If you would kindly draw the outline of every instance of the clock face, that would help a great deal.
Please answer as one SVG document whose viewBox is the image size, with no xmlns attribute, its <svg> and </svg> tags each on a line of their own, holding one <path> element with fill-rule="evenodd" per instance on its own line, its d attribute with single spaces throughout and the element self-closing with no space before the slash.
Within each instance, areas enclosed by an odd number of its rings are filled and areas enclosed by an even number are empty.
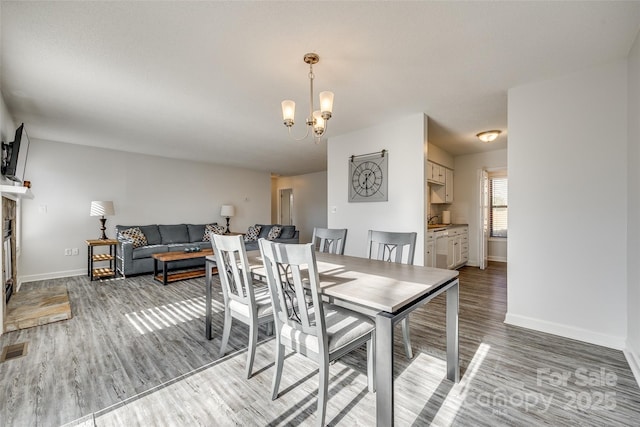
<svg viewBox="0 0 640 427">
<path fill-rule="evenodd" d="M 387 183 L 388 177 L 387 175 L 388 155 L 378 155 L 368 156 L 351 157 L 349 161 L 350 172 L 349 177 L 349 202 L 362 202 L 387 201 Z"/>
<path fill-rule="evenodd" d="M 352 174 L 352 183 L 355 192 L 361 196 L 366 197 L 372 196 L 379 191 L 380 191 L 383 180 L 383 174 L 379 165 L 371 161 L 365 161 L 367 162 L 360 163 L 354 170 Z"/>
</svg>

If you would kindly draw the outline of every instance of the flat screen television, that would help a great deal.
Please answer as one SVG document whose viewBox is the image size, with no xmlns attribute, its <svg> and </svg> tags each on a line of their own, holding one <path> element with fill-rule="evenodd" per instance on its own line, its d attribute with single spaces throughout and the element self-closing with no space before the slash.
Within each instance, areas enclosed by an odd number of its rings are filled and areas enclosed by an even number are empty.
<svg viewBox="0 0 640 427">
<path fill-rule="evenodd" d="M 3 144 L 2 168 L 1 172 L 4 177 L 13 181 L 22 182 L 24 178 L 24 174 L 29 147 L 29 141 L 23 122 L 16 131 L 14 141 L 10 144 Z"/>
</svg>

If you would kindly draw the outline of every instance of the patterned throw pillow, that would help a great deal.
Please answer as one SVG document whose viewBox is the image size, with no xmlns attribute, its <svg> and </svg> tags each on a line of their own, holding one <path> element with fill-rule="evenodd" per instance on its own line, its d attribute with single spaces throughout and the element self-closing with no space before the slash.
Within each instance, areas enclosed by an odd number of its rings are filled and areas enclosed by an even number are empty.
<svg viewBox="0 0 640 427">
<path fill-rule="evenodd" d="M 245 236 L 244 240 L 248 242 L 251 241 L 257 241 L 259 233 L 260 233 L 261 227 L 260 225 L 256 225 L 254 226 L 250 226 Z"/>
<path fill-rule="evenodd" d="M 208 224 L 206 225 L 205 226 L 205 231 L 203 239 L 203 241 L 210 241 L 210 233 L 222 235 L 225 234 L 225 230 L 226 230 L 224 226 L 215 224 Z"/>
<path fill-rule="evenodd" d="M 139 227 L 134 227 L 128 229 L 122 230 L 119 234 L 121 238 L 126 239 L 132 242 L 134 248 L 145 246 L 148 244 L 147 239 Z"/>
<path fill-rule="evenodd" d="M 280 235 L 282 230 L 282 227 L 274 225 L 269 232 L 267 238 L 267 240 L 273 240 L 277 239 Z"/>
</svg>

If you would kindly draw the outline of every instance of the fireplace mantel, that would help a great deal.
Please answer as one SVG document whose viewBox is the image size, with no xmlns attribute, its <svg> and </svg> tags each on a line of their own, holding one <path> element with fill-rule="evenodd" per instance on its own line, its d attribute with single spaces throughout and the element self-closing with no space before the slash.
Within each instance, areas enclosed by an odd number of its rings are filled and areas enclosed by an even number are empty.
<svg viewBox="0 0 640 427">
<path fill-rule="evenodd" d="M 3 197 L 7 197 L 14 200 L 19 199 L 33 199 L 33 195 L 32 191 L 28 188 L 23 186 L 0 185 L 0 192 Z"/>
</svg>

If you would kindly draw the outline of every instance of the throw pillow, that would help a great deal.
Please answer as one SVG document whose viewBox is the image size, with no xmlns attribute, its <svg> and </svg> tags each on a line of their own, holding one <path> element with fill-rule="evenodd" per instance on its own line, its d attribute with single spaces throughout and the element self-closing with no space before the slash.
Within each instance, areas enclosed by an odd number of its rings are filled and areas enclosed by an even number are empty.
<svg viewBox="0 0 640 427">
<path fill-rule="evenodd" d="M 280 235 L 281 233 L 282 227 L 274 225 L 269 232 L 267 238 L 267 240 L 273 240 L 277 239 Z"/>
<path fill-rule="evenodd" d="M 128 240 L 132 242 L 134 248 L 145 246 L 148 244 L 146 236 L 142 232 L 139 227 L 135 227 L 124 230 L 122 230 L 119 234 L 121 238 Z"/>
<path fill-rule="evenodd" d="M 260 233 L 261 226 L 260 225 L 256 225 L 254 226 L 250 226 L 244 238 L 245 241 L 257 241 L 259 233 Z"/>
<path fill-rule="evenodd" d="M 215 224 L 208 224 L 206 225 L 205 226 L 205 233 L 203 239 L 203 241 L 211 241 L 210 236 L 211 233 L 216 234 L 222 235 L 225 234 L 225 230 L 226 230 L 224 226 Z"/>
</svg>

